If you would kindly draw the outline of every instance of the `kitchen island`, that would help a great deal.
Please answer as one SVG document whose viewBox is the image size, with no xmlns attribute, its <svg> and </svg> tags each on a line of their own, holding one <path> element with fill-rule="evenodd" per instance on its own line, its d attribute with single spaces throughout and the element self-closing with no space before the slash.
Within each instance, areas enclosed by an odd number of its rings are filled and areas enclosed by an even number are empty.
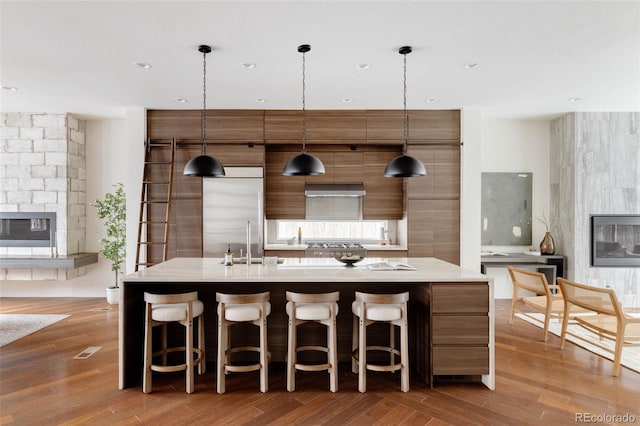
<svg viewBox="0 0 640 426">
<path fill-rule="evenodd" d="M 371 271 L 366 265 L 384 260 L 369 257 L 352 267 L 348 267 L 334 259 L 320 258 L 289 258 L 276 265 L 240 264 L 225 267 L 219 258 L 175 258 L 168 261 L 128 275 L 124 277 L 121 292 L 119 331 L 119 385 L 121 389 L 140 384 L 142 375 L 144 328 L 144 292 L 173 293 L 197 291 L 205 306 L 206 352 L 208 361 L 214 361 L 217 341 L 215 292 L 250 293 L 270 291 L 272 311 L 268 319 L 268 337 L 271 362 L 285 362 L 287 319 L 285 311 L 285 294 L 286 290 L 310 293 L 340 291 L 338 322 L 338 349 L 340 361 L 349 361 L 351 349 L 351 306 L 355 291 L 386 293 L 410 292 L 409 317 L 410 349 L 410 372 L 432 386 L 436 376 L 458 376 L 477 377 L 491 390 L 495 386 L 493 279 L 489 277 L 434 258 L 409 258 L 383 259 L 410 264 L 416 270 L 386 271 Z M 386 329 L 381 332 L 371 331 L 370 338 L 375 339 L 388 333 Z"/>
</svg>

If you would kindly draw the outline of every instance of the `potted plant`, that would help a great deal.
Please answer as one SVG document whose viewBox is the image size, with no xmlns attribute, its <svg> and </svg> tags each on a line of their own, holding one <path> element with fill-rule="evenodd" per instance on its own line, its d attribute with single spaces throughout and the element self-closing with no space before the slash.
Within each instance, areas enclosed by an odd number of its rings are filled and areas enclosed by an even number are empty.
<svg viewBox="0 0 640 426">
<path fill-rule="evenodd" d="M 100 241 L 100 249 L 99 253 L 105 258 L 111 261 L 111 268 L 115 275 L 114 285 L 107 287 L 107 301 L 111 304 L 117 304 L 119 300 L 119 278 L 120 270 L 123 268 L 126 257 L 126 195 L 123 189 L 122 183 L 117 183 L 113 185 L 114 193 L 106 193 L 103 199 L 97 199 L 90 205 L 96 208 L 98 217 L 102 220 L 105 228 L 106 234 Z"/>
</svg>

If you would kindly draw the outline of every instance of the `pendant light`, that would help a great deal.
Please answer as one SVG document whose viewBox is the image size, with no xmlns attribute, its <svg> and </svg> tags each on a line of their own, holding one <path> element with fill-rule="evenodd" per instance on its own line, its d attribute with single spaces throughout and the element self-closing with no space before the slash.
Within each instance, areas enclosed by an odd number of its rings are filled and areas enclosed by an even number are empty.
<svg viewBox="0 0 640 426">
<path fill-rule="evenodd" d="M 426 169 L 422 162 L 415 158 L 406 154 L 408 145 L 408 120 L 406 94 L 407 92 L 406 77 L 407 68 L 406 63 L 406 55 L 412 52 L 411 46 L 404 46 L 399 49 L 399 53 L 403 55 L 404 72 L 403 83 L 403 96 L 404 126 L 403 136 L 404 142 L 402 155 L 396 157 L 390 161 L 386 168 L 384 175 L 387 177 L 418 177 L 426 175 Z"/>
<path fill-rule="evenodd" d="M 225 171 L 219 160 L 207 155 L 206 147 L 206 55 L 212 51 L 211 47 L 207 45 L 200 45 L 198 49 L 203 55 L 203 108 L 201 117 L 202 135 L 202 154 L 191 159 L 185 166 L 183 174 L 186 176 L 207 177 L 225 177 Z"/>
<path fill-rule="evenodd" d="M 305 54 L 311 50 L 310 45 L 304 44 L 297 47 L 298 52 L 302 53 L 302 106 L 303 118 L 302 141 L 302 152 L 288 160 L 285 166 L 282 174 L 285 176 L 300 176 L 323 175 L 326 169 L 320 159 L 313 155 L 306 153 L 306 125 L 305 76 L 306 65 Z"/>
</svg>

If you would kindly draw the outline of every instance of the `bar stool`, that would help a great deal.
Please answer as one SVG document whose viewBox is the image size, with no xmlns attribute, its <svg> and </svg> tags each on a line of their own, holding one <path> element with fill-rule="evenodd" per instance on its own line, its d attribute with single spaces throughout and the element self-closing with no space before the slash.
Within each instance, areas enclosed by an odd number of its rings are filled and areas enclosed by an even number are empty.
<svg viewBox="0 0 640 426">
<path fill-rule="evenodd" d="M 203 303 L 199 300 L 197 292 L 167 295 L 161 294 L 153 294 L 145 292 L 144 297 L 146 304 L 143 386 L 143 392 L 148 393 L 152 391 L 152 371 L 161 372 L 173 372 L 186 370 L 186 392 L 190 394 L 194 392 L 194 366 L 198 365 L 198 374 L 203 375 L 206 369 L 204 358 L 204 350 L 205 346 L 204 335 Z M 185 327 L 185 346 L 167 348 L 167 325 L 172 322 L 179 323 Z M 152 353 L 152 341 L 153 327 L 162 325 L 162 349 Z M 185 355 L 185 362 L 181 364 L 167 365 L 167 353 L 183 351 Z M 194 349 L 193 342 L 193 318 L 198 318 L 198 346 Z M 153 359 L 162 356 L 161 364 L 153 364 Z"/>
<path fill-rule="evenodd" d="M 358 388 L 360 392 L 366 392 L 366 370 L 379 371 L 394 371 L 401 370 L 401 390 L 406 393 L 409 389 L 408 331 L 407 318 L 407 302 L 409 298 L 408 292 L 397 294 L 371 294 L 359 292 L 355 292 L 355 300 L 352 304 L 353 320 L 352 349 L 352 372 L 359 374 Z M 386 322 L 390 324 L 390 346 L 367 346 L 366 327 L 375 322 Z M 390 352 L 390 363 L 386 365 L 371 364 L 367 363 L 367 352 L 372 350 Z M 395 338 L 395 326 L 400 326 L 400 349 L 396 349 Z M 396 356 L 400 356 L 400 363 L 396 363 Z"/>
<path fill-rule="evenodd" d="M 286 291 L 286 311 L 289 317 L 288 326 L 287 385 L 287 389 L 290 393 L 295 390 L 295 370 L 308 371 L 329 371 L 331 392 L 337 392 L 337 345 L 336 318 L 338 311 L 339 292 L 319 294 L 305 294 Z M 297 326 L 309 322 L 315 322 L 327 326 L 327 347 L 314 345 L 297 347 Z M 297 353 L 304 351 L 318 351 L 327 353 L 327 363 L 319 364 L 305 364 L 297 363 Z"/>
<path fill-rule="evenodd" d="M 271 313 L 270 292 L 264 292 L 255 294 L 230 294 L 216 293 L 218 320 L 218 344 L 217 367 L 217 390 L 219 394 L 225 393 L 225 377 L 228 372 L 244 372 L 260 370 L 260 391 L 266 393 L 268 388 L 268 360 L 267 337 L 267 316 Z M 249 323 L 260 327 L 259 346 L 243 346 L 231 347 L 229 328 L 236 323 Z M 259 363 L 250 365 L 231 365 L 231 353 L 253 351 L 259 353 Z"/>
</svg>

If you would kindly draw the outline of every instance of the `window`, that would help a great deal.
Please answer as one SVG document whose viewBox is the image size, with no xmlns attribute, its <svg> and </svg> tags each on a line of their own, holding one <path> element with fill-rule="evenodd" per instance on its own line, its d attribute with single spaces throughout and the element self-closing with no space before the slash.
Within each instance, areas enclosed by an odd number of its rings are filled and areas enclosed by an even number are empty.
<svg viewBox="0 0 640 426">
<path fill-rule="evenodd" d="M 276 237 L 278 241 L 285 241 L 293 238 L 297 238 L 299 228 L 301 229 L 303 241 L 342 241 L 377 242 L 381 240 L 386 239 L 387 235 L 384 231 L 389 229 L 389 225 L 392 223 L 395 229 L 395 221 L 375 220 L 353 221 L 306 221 L 284 220 L 277 220 L 277 226 Z M 395 231 L 390 233 L 394 235 Z"/>
</svg>

